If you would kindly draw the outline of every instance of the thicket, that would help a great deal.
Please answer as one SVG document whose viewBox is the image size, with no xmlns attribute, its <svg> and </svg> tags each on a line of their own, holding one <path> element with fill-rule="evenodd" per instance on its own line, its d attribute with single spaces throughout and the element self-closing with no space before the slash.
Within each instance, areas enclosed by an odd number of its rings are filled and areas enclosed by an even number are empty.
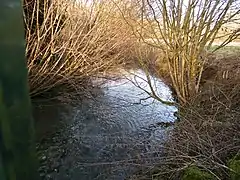
<svg viewBox="0 0 240 180">
<path fill-rule="evenodd" d="M 74 89 L 81 92 L 83 84 L 89 77 L 97 75 L 116 68 L 133 58 L 133 47 L 137 41 L 131 32 L 131 29 L 124 21 L 116 11 L 114 4 L 107 1 L 92 1 L 90 4 L 89 1 L 47 0 L 23 0 L 26 43 L 26 52 L 29 75 L 29 81 L 31 96 L 33 97 L 46 92 L 55 88 L 64 86 L 65 90 L 69 88 Z"/>
</svg>

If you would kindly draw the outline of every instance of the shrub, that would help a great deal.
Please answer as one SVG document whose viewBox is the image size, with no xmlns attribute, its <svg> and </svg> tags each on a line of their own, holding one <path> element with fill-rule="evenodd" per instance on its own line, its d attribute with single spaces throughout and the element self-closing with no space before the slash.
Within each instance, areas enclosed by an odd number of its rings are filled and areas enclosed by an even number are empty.
<svg viewBox="0 0 240 180">
<path fill-rule="evenodd" d="M 128 23 L 132 25 L 135 35 L 141 39 L 145 43 L 162 51 L 164 59 L 159 66 L 161 66 L 162 62 L 167 62 L 167 69 L 171 80 L 171 84 L 175 91 L 180 103 L 184 104 L 199 92 L 200 85 L 203 69 L 206 63 L 207 58 L 207 54 L 205 49 L 209 49 L 214 41 L 216 40 L 221 29 L 225 24 L 233 20 L 239 13 L 239 8 L 234 6 L 238 3 L 233 0 L 223 1 L 213 1 L 203 0 L 205 1 L 191 0 L 187 1 L 183 0 L 176 1 L 170 0 L 157 0 L 153 1 L 145 0 L 136 0 L 139 10 L 139 18 L 137 22 L 141 27 L 136 26 L 128 19 Z M 239 28 L 223 39 L 223 44 L 219 46 L 222 47 L 235 39 L 239 36 Z M 231 15 L 228 15 L 230 10 L 235 9 Z"/>
<path fill-rule="evenodd" d="M 132 49 L 136 40 L 132 35 L 130 29 L 115 11 L 112 4 L 106 1 L 95 1 L 90 5 L 84 1 L 52 0 L 38 0 L 34 1 L 24 0 L 24 14 L 27 44 L 26 45 L 26 53 L 28 60 L 29 80 L 31 95 L 35 96 L 60 86 L 71 87 L 78 88 L 83 80 L 99 73 L 103 73 L 108 70 L 119 66 L 127 59 L 131 59 Z"/>
</svg>

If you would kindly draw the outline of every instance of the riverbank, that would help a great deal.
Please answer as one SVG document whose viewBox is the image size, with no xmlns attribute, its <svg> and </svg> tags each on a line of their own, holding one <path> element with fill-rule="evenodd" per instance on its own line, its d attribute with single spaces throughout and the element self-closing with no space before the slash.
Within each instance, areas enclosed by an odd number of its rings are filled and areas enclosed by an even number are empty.
<svg viewBox="0 0 240 180">
<path fill-rule="evenodd" d="M 216 178 L 225 179 L 229 179 L 230 177 L 228 166 L 228 161 L 237 154 L 240 148 L 240 128 L 239 124 L 240 114 L 240 83 L 239 75 L 240 63 L 238 53 L 235 54 L 226 52 L 222 53 L 212 54 L 205 72 L 206 73 L 205 80 L 202 85 L 200 93 L 184 106 L 179 107 L 180 122 L 174 123 L 174 129 L 170 131 L 164 144 L 158 143 L 154 145 L 154 150 L 144 152 L 136 151 L 130 159 L 135 161 L 131 162 L 124 160 L 119 162 L 119 159 L 114 159 L 115 154 L 110 161 L 103 161 L 96 163 L 96 159 L 89 162 L 82 162 L 86 153 L 95 149 L 88 143 L 89 137 L 82 143 L 83 134 L 80 139 L 73 138 L 78 130 L 74 130 L 76 126 L 83 127 L 80 132 L 84 132 L 83 124 L 76 121 L 75 123 L 71 125 L 72 119 L 76 119 L 80 114 L 82 120 L 87 124 L 97 117 L 105 117 L 100 121 L 105 122 L 117 115 L 126 119 L 130 115 L 124 112 L 116 113 L 116 109 L 129 108 L 130 106 L 125 107 L 130 101 L 122 101 L 125 95 L 109 102 L 113 103 L 106 106 L 101 102 L 94 101 L 100 97 L 106 97 L 106 94 L 99 89 L 96 91 L 89 90 L 88 93 L 93 92 L 91 96 L 87 96 L 91 105 L 86 105 L 84 109 L 78 110 L 69 106 L 72 113 L 68 114 L 69 108 L 63 110 L 61 106 L 57 111 L 56 104 L 51 108 L 47 108 L 51 112 L 50 117 L 62 114 L 66 114 L 62 117 L 58 117 L 58 120 L 62 118 L 67 120 L 57 128 L 57 132 L 50 135 L 37 146 L 40 151 L 40 159 L 41 165 L 40 172 L 44 179 L 58 178 L 62 177 L 69 178 L 75 173 L 80 171 L 71 172 L 67 172 L 63 166 L 72 167 L 75 160 L 65 157 L 75 156 L 75 153 L 80 153 L 78 160 L 82 163 L 79 164 L 82 173 L 86 173 L 85 178 L 89 178 L 87 173 L 92 167 L 97 168 L 95 175 L 101 172 L 101 166 L 108 167 L 109 170 L 114 164 L 115 170 L 134 164 L 138 164 L 138 168 L 134 169 L 135 175 L 131 175 L 131 179 L 152 179 L 152 177 L 163 179 L 181 179 L 188 168 L 197 166 L 202 170 L 215 174 Z M 110 97 L 118 96 L 123 92 L 120 85 L 114 85 L 117 82 L 121 82 L 121 74 L 127 76 L 126 72 L 118 71 L 114 71 L 108 76 L 103 76 L 101 81 L 94 81 L 100 85 L 112 81 L 115 91 Z M 123 144 L 130 143 L 129 146 L 120 147 L 121 151 L 130 151 L 133 141 L 141 143 L 139 135 L 140 131 L 129 139 L 127 137 L 123 138 Z M 144 164 L 142 160 L 145 156 L 139 158 L 139 155 L 154 154 L 153 152 L 160 153 L 159 148 L 164 150 L 164 155 L 151 157 L 148 165 Z M 136 111 L 140 115 L 132 117 L 131 124 L 137 120 L 142 121 L 143 116 L 141 116 L 142 110 Z M 122 143 L 116 141 L 114 148 L 106 150 L 107 152 L 114 151 L 119 148 L 117 144 Z M 113 174 L 108 176 L 107 173 L 98 178 L 118 178 Z M 108 112 L 110 107 L 116 102 L 118 105 L 113 112 Z M 158 128 L 158 123 L 147 125 L 145 130 L 149 128 Z M 145 114 L 151 118 L 156 111 L 152 110 Z M 140 105 L 145 98 L 140 99 L 139 101 L 132 103 L 136 106 Z M 51 125 L 46 118 L 42 117 L 39 119 L 46 119 L 46 126 Z M 128 96 L 135 97 L 131 95 L 132 91 L 127 91 Z M 91 111 L 95 111 L 93 116 L 87 114 Z M 61 126 L 67 122 L 71 124 L 66 126 Z M 86 128 L 97 124 L 95 123 L 86 126 Z M 39 114 L 48 114 L 45 110 Z M 103 114 L 99 116 L 99 108 Z M 120 138 L 114 136 L 114 140 Z M 102 129 L 101 125 L 96 128 Z M 148 86 L 141 86 L 146 89 Z M 55 130 L 48 130 L 52 133 Z M 107 134 L 104 138 L 109 138 Z M 117 103 L 123 102 L 122 105 Z M 108 143 L 107 139 L 104 144 Z M 143 166 L 151 167 L 150 169 Z M 129 73 L 130 67 L 127 70 Z M 141 173 L 138 172 L 141 168 Z M 103 112 L 107 112 L 107 115 Z"/>
<path fill-rule="evenodd" d="M 200 92 L 197 96 L 192 98 L 186 105 L 179 107 L 179 112 L 180 120 L 175 125 L 173 131 L 171 131 L 169 140 L 165 145 L 167 152 L 165 158 L 159 165 L 154 168 L 147 170 L 132 179 L 139 179 L 183 179 L 191 168 L 199 167 L 200 175 L 198 171 L 191 172 L 200 178 L 201 178 L 201 172 L 210 174 L 211 179 L 230 179 L 234 177 L 231 172 L 235 173 L 236 177 L 239 177 L 238 173 L 239 169 L 230 170 L 229 163 L 231 159 L 238 159 L 240 144 L 240 125 L 239 121 L 240 117 L 240 62 L 239 54 L 240 54 L 239 48 L 226 47 L 221 50 L 211 55 L 204 72 L 205 79 L 202 83 Z"/>
</svg>

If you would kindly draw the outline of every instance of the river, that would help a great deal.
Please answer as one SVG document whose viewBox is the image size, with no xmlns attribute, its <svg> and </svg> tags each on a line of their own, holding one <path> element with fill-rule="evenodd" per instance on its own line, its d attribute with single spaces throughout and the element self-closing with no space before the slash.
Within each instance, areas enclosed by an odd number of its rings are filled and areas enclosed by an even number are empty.
<svg viewBox="0 0 240 180">
<path fill-rule="evenodd" d="M 143 168 L 150 167 L 158 163 L 163 155 L 163 145 L 167 138 L 167 133 L 172 127 L 162 127 L 163 122 L 175 122 L 174 112 L 178 109 L 173 106 L 167 106 L 149 97 L 139 86 L 148 91 L 150 90 L 146 80 L 145 73 L 141 70 L 131 70 L 133 71 L 123 73 L 120 77 L 112 79 L 94 78 L 93 82 L 96 87 L 91 93 L 91 97 L 83 99 L 73 105 L 57 104 L 54 102 L 40 102 L 34 103 L 34 117 L 37 122 L 37 131 L 39 136 L 37 145 L 38 155 L 40 159 L 40 166 L 39 171 L 42 179 L 71 180 L 121 180 L 126 179 Z M 155 88 L 159 96 L 166 100 L 173 101 L 170 89 L 159 79 L 151 76 L 151 81 Z"/>
</svg>

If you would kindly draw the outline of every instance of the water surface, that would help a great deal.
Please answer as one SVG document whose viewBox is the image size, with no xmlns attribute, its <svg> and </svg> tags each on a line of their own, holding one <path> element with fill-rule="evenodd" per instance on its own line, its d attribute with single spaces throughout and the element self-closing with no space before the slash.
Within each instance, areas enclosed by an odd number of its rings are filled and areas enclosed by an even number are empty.
<svg viewBox="0 0 240 180">
<path fill-rule="evenodd" d="M 41 159 L 41 165 L 40 172 L 43 179 L 72 180 L 92 180 L 96 179 L 103 180 L 122 180 L 127 178 L 140 169 L 157 164 L 163 155 L 163 150 L 162 145 L 167 139 L 167 129 L 158 125 L 162 122 L 172 122 L 176 119 L 173 114 L 177 109 L 172 106 L 167 106 L 151 98 L 144 90 L 150 91 L 143 71 L 139 70 L 124 73 L 116 80 L 96 79 L 92 80 L 97 87 L 91 92 L 91 97 L 82 99 L 81 101 L 73 106 L 66 107 L 54 105 L 51 108 L 56 111 L 55 115 L 45 113 L 37 116 L 44 120 L 47 121 L 56 122 L 55 119 L 59 122 L 54 129 L 53 133 L 47 135 L 38 145 L 39 155 Z M 151 77 L 151 82 L 160 97 L 166 100 L 173 101 L 169 88 L 157 78 Z M 42 109 L 51 107 L 42 107 Z"/>
</svg>

